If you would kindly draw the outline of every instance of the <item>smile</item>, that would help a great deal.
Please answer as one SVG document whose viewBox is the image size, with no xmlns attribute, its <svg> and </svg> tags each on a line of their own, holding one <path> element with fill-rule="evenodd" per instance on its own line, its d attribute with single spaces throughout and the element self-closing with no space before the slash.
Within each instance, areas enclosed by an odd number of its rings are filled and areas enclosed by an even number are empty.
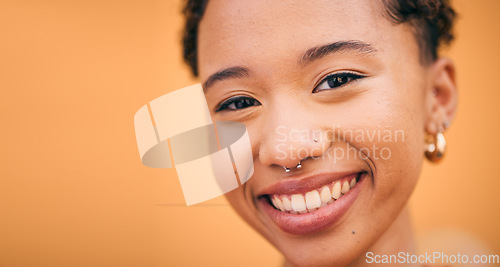
<svg viewBox="0 0 500 267">
<path fill-rule="evenodd" d="M 312 233 L 323 230 L 338 221 L 343 215 L 352 205 L 362 188 L 366 176 L 368 176 L 366 172 L 359 172 L 347 174 L 326 174 L 301 180 L 296 179 L 292 179 L 276 185 L 268 189 L 268 191 L 277 191 L 260 196 L 258 202 L 259 208 L 282 230 L 288 233 L 300 235 Z"/>
<path fill-rule="evenodd" d="M 341 180 L 333 182 L 329 184 L 302 194 L 284 195 L 274 194 L 270 196 L 271 202 L 275 208 L 283 212 L 288 212 L 292 214 L 303 214 L 315 211 L 333 203 L 348 192 L 350 189 L 354 188 L 357 182 L 358 176 L 354 177 L 348 177 Z"/>
</svg>

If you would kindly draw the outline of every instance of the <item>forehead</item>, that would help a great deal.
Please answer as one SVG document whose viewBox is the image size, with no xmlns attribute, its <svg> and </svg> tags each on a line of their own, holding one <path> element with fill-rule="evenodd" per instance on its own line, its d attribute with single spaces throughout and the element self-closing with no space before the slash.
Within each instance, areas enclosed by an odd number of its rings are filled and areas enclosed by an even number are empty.
<svg viewBox="0 0 500 267">
<path fill-rule="evenodd" d="M 350 40 L 357 40 L 373 44 L 379 50 L 390 48 L 379 44 L 398 37 L 392 29 L 396 27 L 383 17 L 384 8 L 381 1 L 365 0 L 286 0 L 280 1 L 258 0 L 210 0 L 200 25 L 198 39 L 198 63 L 201 78 L 207 77 L 210 73 L 232 65 L 270 64 L 299 57 L 306 50 L 312 47 L 337 41 Z"/>
</svg>

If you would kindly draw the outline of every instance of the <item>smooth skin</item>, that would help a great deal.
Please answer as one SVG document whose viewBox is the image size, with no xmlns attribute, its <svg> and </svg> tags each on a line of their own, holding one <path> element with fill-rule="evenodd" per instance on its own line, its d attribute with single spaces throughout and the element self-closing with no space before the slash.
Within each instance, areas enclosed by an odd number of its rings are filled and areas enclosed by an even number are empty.
<svg viewBox="0 0 500 267">
<path fill-rule="evenodd" d="M 395 25 L 386 19 L 383 4 L 378 1 L 293 0 L 281 1 L 255 0 L 210 0 L 200 26 L 198 38 L 198 64 L 201 82 L 205 82 L 215 73 L 234 67 L 246 70 L 211 82 L 204 88 L 213 120 L 231 120 L 245 123 L 248 129 L 254 157 L 254 175 L 247 183 L 225 196 L 241 217 L 281 251 L 289 265 L 361 266 L 365 264 L 365 253 L 386 254 L 415 250 L 407 206 L 407 202 L 417 182 L 424 157 L 425 133 L 434 134 L 445 123 L 449 123 L 455 114 L 457 99 L 453 63 L 444 57 L 428 63 L 423 60 L 412 28 L 406 24 Z M 293 179 L 325 171 L 345 170 L 353 166 L 365 166 L 371 173 L 354 203 L 339 221 L 318 232 L 304 235 L 294 235 L 281 231 L 257 205 L 260 191 L 284 179 Z M 304 62 L 304 53 L 313 48 L 345 40 L 370 45 L 367 49 L 344 49 Z M 341 135 L 343 130 L 404 132 L 404 140 L 392 141 L 364 138 L 349 138 Z M 359 149 L 388 148 L 391 156 L 370 153 L 368 158 L 334 158 L 334 149 L 347 146 Z M 283 138 L 283 134 L 294 133 L 298 131 L 320 132 L 319 143 L 307 138 Z M 352 73 L 362 78 L 342 77 L 333 89 L 324 80 L 329 74 Z M 221 103 L 235 96 L 243 96 L 254 100 L 227 106 L 220 111 Z M 289 175 L 281 166 L 294 167 L 300 159 L 303 167 Z M 331 137 L 346 138 L 332 144 Z"/>
</svg>

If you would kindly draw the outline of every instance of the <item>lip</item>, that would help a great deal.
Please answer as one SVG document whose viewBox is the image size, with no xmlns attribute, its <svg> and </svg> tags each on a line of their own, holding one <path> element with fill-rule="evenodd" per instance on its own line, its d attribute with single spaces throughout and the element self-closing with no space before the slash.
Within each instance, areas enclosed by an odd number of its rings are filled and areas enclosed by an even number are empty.
<svg viewBox="0 0 500 267">
<path fill-rule="evenodd" d="M 314 233 L 325 229 L 335 223 L 345 214 L 355 201 L 365 183 L 365 179 L 368 174 L 365 172 L 358 172 L 360 176 L 359 180 L 353 188 L 333 203 L 315 211 L 303 214 L 293 214 L 280 211 L 274 208 L 265 197 L 259 197 L 258 202 L 259 209 L 263 211 L 281 230 L 288 233 L 298 235 L 302 235 Z M 343 174 L 337 174 L 336 177 L 325 178 L 324 174 L 316 179 L 307 179 L 310 183 L 306 184 L 305 189 L 303 185 L 299 188 L 295 182 L 279 183 L 269 188 L 269 190 L 274 189 L 271 194 L 284 193 L 290 194 L 297 193 L 303 193 L 318 187 L 330 181 L 334 181 L 341 178 L 355 174 L 351 172 L 347 175 L 337 177 Z M 292 190 L 286 190 L 287 187 Z"/>
<path fill-rule="evenodd" d="M 360 170 L 358 171 L 341 172 L 321 173 L 305 177 L 300 177 L 284 179 L 279 182 L 268 187 L 261 191 L 257 194 L 259 197 L 263 195 L 282 194 L 302 194 L 315 189 L 319 188 L 324 185 L 349 176 L 354 176 L 364 171 Z"/>
</svg>

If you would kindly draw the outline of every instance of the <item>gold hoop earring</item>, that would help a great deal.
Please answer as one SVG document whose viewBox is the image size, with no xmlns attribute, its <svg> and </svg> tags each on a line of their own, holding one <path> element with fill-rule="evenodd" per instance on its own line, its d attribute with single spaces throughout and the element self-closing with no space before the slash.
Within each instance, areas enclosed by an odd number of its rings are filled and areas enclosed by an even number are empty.
<svg viewBox="0 0 500 267">
<path fill-rule="evenodd" d="M 426 158 L 430 161 L 434 163 L 439 163 L 437 162 L 441 161 L 444 156 L 446 148 L 446 141 L 444 136 L 442 132 L 438 131 L 435 135 L 431 136 L 429 134 L 429 138 L 427 138 L 425 153 Z"/>
</svg>

